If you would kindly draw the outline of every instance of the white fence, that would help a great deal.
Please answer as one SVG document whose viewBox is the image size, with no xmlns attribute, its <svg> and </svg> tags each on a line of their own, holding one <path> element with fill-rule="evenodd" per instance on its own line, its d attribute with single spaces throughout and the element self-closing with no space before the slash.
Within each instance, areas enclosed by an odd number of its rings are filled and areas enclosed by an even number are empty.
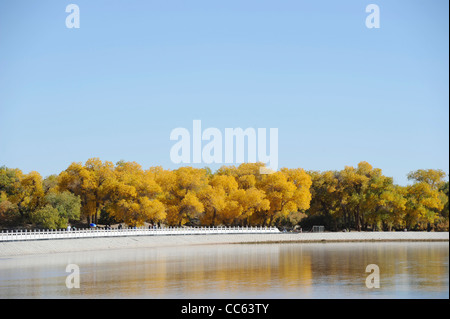
<svg viewBox="0 0 450 319">
<path fill-rule="evenodd" d="M 281 233 L 276 227 L 167 227 L 163 228 L 134 228 L 112 229 L 100 229 L 92 228 L 88 229 L 66 230 L 39 230 L 27 231 L 25 230 L 13 231 L 0 232 L 0 241 L 20 241 L 31 240 L 66 239 L 82 238 L 105 237 L 138 236 L 178 235 L 195 235 L 218 234 L 256 234 Z"/>
</svg>

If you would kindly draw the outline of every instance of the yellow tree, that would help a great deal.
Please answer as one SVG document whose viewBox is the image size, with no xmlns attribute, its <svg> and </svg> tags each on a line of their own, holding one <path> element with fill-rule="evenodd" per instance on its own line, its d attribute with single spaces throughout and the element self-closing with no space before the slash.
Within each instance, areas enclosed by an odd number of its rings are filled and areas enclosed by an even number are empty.
<svg viewBox="0 0 450 319">
<path fill-rule="evenodd" d="M 310 190 L 312 183 L 311 177 L 307 174 L 305 170 L 298 168 L 294 169 L 282 168 L 280 171 L 287 176 L 287 181 L 294 184 L 296 188 L 294 192 L 293 196 L 291 200 L 295 202 L 296 209 L 302 211 L 307 210 L 310 206 L 311 198 L 312 198 Z"/>
<path fill-rule="evenodd" d="M 226 195 L 223 189 L 218 188 L 208 185 L 201 191 L 197 195 L 197 197 L 203 206 L 204 212 L 201 217 L 200 222 L 203 225 L 207 225 L 216 226 L 217 223 L 221 224 L 221 220 L 218 217 L 220 213 L 223 209 L 225 205 L 225 199 Z"/>
<path fill-rule="evenodd" d="M 17 191 L 13 195 L 9 197 L 12 203 L 16 205 L 19 212 L 22 218 L 28 218 L 29 214 L 39 208 L 43 200 L 44 192 L 41 175 L 37 172 L 33 171 L 28 174 L 21 176 Z"/>
<path fill-rule="evenodd" d="M 216 175 L 226 175 L 234 177 L 238 184 L 238 188 L 243 189 L 248 189 L 252 187 L 255 187 L 258 182 L 260 182 L 263 175 L 260 172 L 261 168 L 265 168 L 265 164 L 260 162 L 255 163 L 241 163 L 238 167 L 232 166 L 223 166 L 216 171 Z"/>
<path fill-rule="evenodd" d="M 270 201 L 266 197 L 266 192 L 255 187 L 252 187 L 247 189 L 240 189 L 233 191 L 230 195 L 231 200 L 226 207 L 224 215 L 230 223 L 237 223 L 243 226 L 249 225 L 253 225 L 253 221 L 259 222 L 258 216 L 270 210 Z"/>
<path fill-rule="evenodd" d="M 157 199 L 162 193 L 162 188 L 155 182 L 152 171 L 144 171 L 140 165 L 134 162 L 124 162 L 122 161 L 117 163 L 114 171 L 115 177 L 109 185 L 110 191 L 110 195 L 106 207 L 107 212 L 118 221 L 123 221 L 131 226 L 141 226 L 147 221 L 151 221 L 152 223 L 159 222 L 164 219 L 166 215 L 164 205 Z"/>
<path fill-rule="evenodd" d="M 18 222 L 20 218 L 22 222 L 29 222 L 30 214 L 36 210 L 42 205 L 44 196 L 43 180 L 40 174 L 36 170 L 24 175 L 20 169 L 12 169 L 2 166 L 4 167 L 0 167 L 0 193 L 1 211 L 6 220 Z"/>
<path fill-rule="evenodd" d="M 17 207 L 17 205 L 13 204 L 8 198 L 6 192 L 0 191 L 0 225 L 6 225 L 8 226 L 13 224 L 17 222 L 20 216 Z"/>
<path fill-rule="evenodd" d="M 270 209 L 261 212 L 258 216 L 262 225 L 270 224 L 278 217 L 287 217 L 290 213 L 307 210 L 310 207 L 311 195 L 309 190 L 312 183 L 309 175 L 303 169 L 288 169 L 284 168 L 277 172 L 263 176 L 260 183 L 258 183 L 258 188 L 264 191 L 270 203 Z"/>
<path fill-rule="evenodd" d="M 440 189 L 445 183 L 444 178 L 446 177 L 446 173 L 444 171 L 437 169 L 421 169 L 414 171 L 410 172 L 407 176 L 409 180 L 412 180 L 417 183 L 425 183 L 429 185 L 431 189 Z"/>
<path fill-rule="evenodd" d="M 178 225 L 181 226 L 188 222 L 192 222 L 196 219 L 200 219 L 201 215 L 200 214 L 204 212 L 204 206 L 198 198 L 197 194 L 192 191 L 188 191 L 179 204 L 177 216 L 178 220 Z"/>
<path fill-rule="evenodd" d="M 15 223 L 17 223 L 21 216 L 19 213 L 17 205 L 13 202 L 19 200 L 19 196 L 21 187 L 21 181 L 23 177 L 22 171 L 18 169 L 12 169 L 5 166 L 1 166 L 0 169 L 0 224 L 9 225 Z"/>
<path fill-rule="evenodd" d="M 334 223 L 335 231 L 340 227 L 350 228 L 352 223 L 357 230 L 366 229 L 370 224 L 373 228 L 381 228 L 389 230 L 401 227 L 405 214 L 406 205 L 405 188 L 393 184 L 393 179 L 383 175 L 381 169 L 373 168 L 368 162 L 360 162 L 357 168 L 347 166 L 341 171 L 309 172 L 313 182 L 311 189 L 312 197 L 311 206 L 307 213 L 311 215 L 317 215 L 325 217 L 324 222 Z"/>
<path fill-rule="evenodd" d="M 369 216 L 369 222 L 378 223 L 382 224 L 377 227 L 383 228 L 390 231 L 394 228 L 400 229 L 405 227 L 405 221 L 407 198 L 407 191 L 405 187 L 397 185 L 392 184 L 385 188 L 378 198 L 374 201 L 378 201 L 378 205 L 375 210 L 372 211 L 373 218 L 371 221 Z"/>
<path fill-rule="evenodd" d="M 238 167 L 232 166 L 223 166 L 215 173 L 220 176 L 229 176 L 234 178 L 237 183 L 237 189 L 231 190 L 227 199 L 226 204 L 222 212 L 222 218 L 225 224 L 233 224 L 248 225 L 259 222 L 258 215 L 264 215 L 264 212 L 268 211 L 270 207 L 270 203 L 266 196 L 265 190 L 259 189 L 258 185 L 261 181 L 264 175 L 260 174 L 261 168 L 265 168 L 265 163 L 241 163 Z"/>
<path fill-rule="evenodd" d="M 439 217 L 439 212 L 443 210 L 445 203 L 444 197 L 440 190 L 440 188 L 445 184 L 444 179 L 446 175 L 443 171 L 430 169 L 428 170 L 418 170 L 408 174 L 408 179 L 415 182 L 411 185 L 407 186 L 407 201 L 406 225 L 408 229 L 416 226 L 420 229 L 430 228 L 434 228 L 434 224 Z"/>
<path fill-rule="evenodd" d="M 204 211 L 204 207 L 198 196 L 208 185 L 208 171 L 205 169 L 198 169 L 190 167 L 180 167 L 179 169 L 173 170 L 165 170 L 154 168 L 149 170 L 154 177 L 157 183 L 161 186 L 163 193 L 160 200 L 165 204 L 167 211 L 167 215 L 166 220 L 169 225 L 182 225 L 188 222 L 193 222 L 200 218 Z"/>
<path fill-rule="evenodd" d="M 393 227 L 398 228 L 402 227 L 402 221 L 405 215 L 406 203 L 404 188 L 393 184 L 393 178 L 382 175 L 380 169 L 374 169 L 370 175 L 370 180 L 360 203 L 362 224 L 363 229 L 366 230 L 368 224 L 372 225 L 372 229 L 381 228 L 391 231 Z"/>
<path fill-rule="evenodd" d="M 166 216 L 165 211 L 165 207 L 160 201 L 156 200 L 151 200 L 147 197 L 139 197 L 132 201 L 123 199 L 120 200 L 114 204 L 114 209 L 109 208 L 108 212 L 116 219 L 124 222 L 130 226 L 143 226 L 145 222 L 149 221 L 156 222 L 163 220 Z"/>
<path fill-rule="evenodd" d="M 97 224 L 99 212 L 104 206 L 109 197 L 111 188 L 114 183 L 114 164 L 107 161 L 103 162 L 97 158 L 93 158 L 86 161 L 84 165 L 80 163 L 73 163 L 64 171 L 59 174 L 58 179 L 58 187 L 60 191 L 67 190 L 80 197 L 82 205 L 82 214 L 87 218 L 89 223 L 93 222 Z"/>
<path fill-rule="evenodd" d="M 215 225 L 217 220 L 220 224 L 230 225 L 235 224 L 244 225 L 248 225 L 250 221 L 250 217 L 256 212 L 269 209 L 269 201 L 265 198 L 265 194 L 262 190 L 252 187 L 245 189 L 239 189 L 238 184 L 234 176 L 228 175 L 214 175 L 210 182 L 210 186 L 201 193 L 201 198 L 205 208 L 205 213 L 203 222 L 207 224 Z"/>
</svg>

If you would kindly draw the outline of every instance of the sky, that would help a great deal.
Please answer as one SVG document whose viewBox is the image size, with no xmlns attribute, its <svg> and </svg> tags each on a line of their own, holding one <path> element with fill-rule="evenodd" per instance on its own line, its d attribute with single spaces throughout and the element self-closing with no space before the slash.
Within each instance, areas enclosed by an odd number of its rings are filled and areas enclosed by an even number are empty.
<svg viewBox="0 0 450 319">
<path fill-rule="evenodd" d="M 1 0 L 0 5 L 0 164 L 27 172 L 38 171 L 43 177 L 61 172 L 73 162 L 84 162 L 93 156 L 105 161 L 135 161 L 145 168 L 159 165 L 169 169 L 189 165 L 216 169 L 223 164 L 175 164 L 169 153 L 176 142 L 169 139 L 172 130 L 181 126 L 192 132 L 193 120 L 201 120 L 202 128 L 214 127 L 224 132 L 225 128 L 278 128 L 278 166 L 311 170 L 340 170 L 365 160 L 399 184 L 407 185 L 407 173 L 419 169 L 441 169 L 449 173 L 449 1 L 398 0 L 394 1 L 376 0 L 226 0 L 98 0 L 94 1 L 78 0 Z M 373 3 L 380 7 L 380 28 L 366 28 L 366 6 Z M 73 3 L 79 7 L 80 28 L 66 28 L 66 6 Z"/>
</svg>

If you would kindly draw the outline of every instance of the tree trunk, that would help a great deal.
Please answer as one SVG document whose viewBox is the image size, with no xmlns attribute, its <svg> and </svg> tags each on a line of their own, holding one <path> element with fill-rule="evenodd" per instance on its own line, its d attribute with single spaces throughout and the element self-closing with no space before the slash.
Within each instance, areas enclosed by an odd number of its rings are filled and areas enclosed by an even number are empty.
<svg viewBox="0 0 450 319">
<path fill-rule="evenodd" d="M 264 227 L 266 226 L 267 217 L 264 217 L 264 218 L 263 222 L 261 226 Z"/>
<path fill-rule="evenodd" d="M 359 209 L 357 209 L 355 213 L 355 225 L 356 229 L 358 232 L 361 231 L 361 224 L 359 212 Z"/>
<path fill-rule="evenodd" d="M 213 228 L 215 225 L 216 216 L 217 212 L 216 208 L 214 208 L 213 212 L 212 223 Z"/>
<path fill-rule="evenodd" d="M 272 215 L 269 220 L 269 222 L 268 226 L 270 227 L 272 225 L 273 219 L 274 216 Z"/>
</svg>

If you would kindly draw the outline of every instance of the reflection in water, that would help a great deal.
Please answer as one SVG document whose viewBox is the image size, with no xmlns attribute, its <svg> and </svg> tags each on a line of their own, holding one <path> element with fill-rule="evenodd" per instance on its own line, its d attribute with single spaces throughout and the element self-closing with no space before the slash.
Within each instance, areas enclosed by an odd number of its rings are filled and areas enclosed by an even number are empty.
<svg viewBox="0 0 450 319">
<path fill-rule="evenodd" d="M 119 250 L 47 255 L 43 256 L 25 256 L 0 259 L 0 298 L 449 298 L 448 263 L 449 259 L 448 242 L 442 243 L 347 243 L 335 244 L 329 243 L 285 244 L 212 245 Z M 380 269 L 380 289 L 368 289 L 365 285 L 365 280 L 368 275 L 365 271 L 367 264 L 377 264 Z M 68 264 L 77 264 L 80 269 L 80 288 L 68 289 L 64 283 L 68 275 L 65 271 Z"/>
</svg>

